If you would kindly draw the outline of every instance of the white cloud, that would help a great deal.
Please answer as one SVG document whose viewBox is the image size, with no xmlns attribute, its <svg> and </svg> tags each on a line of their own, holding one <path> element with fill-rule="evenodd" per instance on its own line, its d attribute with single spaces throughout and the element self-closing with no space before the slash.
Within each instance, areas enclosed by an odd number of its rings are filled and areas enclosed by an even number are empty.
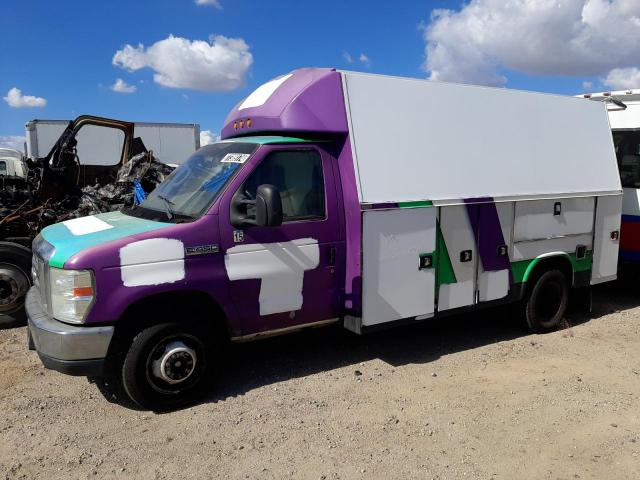
<svg viewBox="0 0 640 480">
<path fill-rule="evenodd" d="M 136 92 L 137 88 L 135 85 L 130 85 L 126 83 L 123 79 L 117 78 L 114 84 L 109 88 L 113 91 L 119 93 L 132 93 Z"/>
<path fill-rule="evenodd" d="M 636 0 L 514 0 L 507 2 L 503 0 L 471 0 L 458 11 L 439 9 L 432 12 L 429 25 L 423 27 L 426 58 L 424 66 L 430 79 L 500 86 L 508 82 L 503 69 L 509 69 L 532 75 L 552 75 L 583 76 L 604 75 L 610 70 L 640 65 L 640 3 Z"/>
<path fill-rule="evenodd" d="M 116 52 L 112 61 L 114 65 L 130 71 L 134 71 L 147 67 L 154 70 L 154 81 L 162 86 L 174 88 L 186 88 L 207 91 L 229 91 L 243 86 L 249 69 L 253 62 L 253 57 L 246 42 L 241 38 L 228 38 L 221 35 L 211 37 L 210 42 L 199 40 L 191 40 L 171 35 L 167 38 L 157 42 L 146 49 L 141 43 L 136 47 L 128 44 Z"/>
<path fill-rule="evenodd" d="M 593 89 L 593 82 L 589 81 L 584 81 L 583 80 L 582 85 L 583 90 L 589 90 Z"/>
<path fill-rule="evenodd" d="M 367 67 L 368 67 L 371 65 L 371 61 L 369 57 L 366 54 L 362 53 L 361 53 L 358 59 L 359 59 L 360 63 Z"/>
<path fill-rule="evenodd" d="M 35 107 L 44 107 L 47 105 L 47 101 L 45 98 L 28 95 L 23 95 L 20 89 L 15 87 L 8 90 L 7 96 L 3 97 L 5 101 L 9 106 L 14 108 Z"/>
<path fill-rule="evenodd" d="M 603 84 L 615 90 L 631 89 L 640 88 L 640 70 L 636 67 L 631 67 L 629 68 L 617 68 L 610 71 L 604 79 L 602 79 Z"/>
<path fill-rule="evenodd" d="M 212 6 L 220 10 L 222 9 L 222 5 L 220 4 L 219 0 L 195 0 L 196 5 L 201 6 Z"/>
<path fill-rule="evenodd" d="M 0 147 L 6 147 L 16 149 L 24 152 L 24 144 L 27 138 L 23 136 L 11 135 L 6 136 L 0 136 Z"/>
<path fill-rule="evenodd" d="M 200 145 L 203 146 L 211 144 L 219 140 L 220 137 L 216 134 L 209 130 L 201 130 L 200 133 Z"/>
<path fill-rule="evenodd" d="M 357 61 L 359 62 L 366 67 L 369 67 L 371 64 L 371 60 L 366 54 L 362 53 L 357 57 Z M 353 64 L 356 60 L 349 52 L 345 51 L 343 51 L 342 56 L 343 60 L 347 63 L 349 64 Z"/>
</svg>

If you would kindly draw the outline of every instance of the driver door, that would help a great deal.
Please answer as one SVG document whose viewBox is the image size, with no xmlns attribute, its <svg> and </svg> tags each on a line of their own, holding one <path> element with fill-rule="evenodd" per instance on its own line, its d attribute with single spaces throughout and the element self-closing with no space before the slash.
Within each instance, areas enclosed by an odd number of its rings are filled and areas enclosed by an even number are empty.
<svg viewBox="0 0 640 480">
<path fill-rule="evenodd" d="M 243 334 L 282 329 L 334 319 L 339 316 L 342 294 L 342 265 L 344 261 L 344 243 L 342 239 L 341 216 L 338 206 L 338 197 L 334 180 L 334 159 L 330 154 L 317 146 L 305 144 L 300 146 L 263 146 L 254 157 L 243 174 L 226 193 L 220 212 L 221 249 L 225 254 L 225 266 L 230 282 L 231 298 L 242 320 Z M 273 184 L 280 192 L 283 209 L 283 224 L 275 227 L 262 227 L 256 226 L 240 229 L 233 227 L 230 222 L 230 199 L 240 190 L 246 198 L 253 199 L 258 185 Z"/>
</svg>

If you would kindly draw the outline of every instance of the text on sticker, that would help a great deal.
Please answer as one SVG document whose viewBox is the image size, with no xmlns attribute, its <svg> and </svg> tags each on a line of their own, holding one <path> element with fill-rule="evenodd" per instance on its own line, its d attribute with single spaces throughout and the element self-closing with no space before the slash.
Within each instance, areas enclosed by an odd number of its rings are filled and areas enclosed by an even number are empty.
<svg viewBox="0 0 640 480">
<path fill-rule="evenodd" d="M 221 161 L 221 163 L 235 163 L 242 164 L 249 158 L 250 154 L 236 153 L 229 153 L 225 155 Z"/>
</svg>

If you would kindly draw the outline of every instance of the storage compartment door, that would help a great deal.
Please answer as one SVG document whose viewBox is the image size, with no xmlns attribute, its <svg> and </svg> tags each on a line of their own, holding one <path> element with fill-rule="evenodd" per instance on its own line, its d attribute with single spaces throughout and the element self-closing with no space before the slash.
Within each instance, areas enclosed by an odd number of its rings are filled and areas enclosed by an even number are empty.
<svg viewBox="0 0 640 480">
<path fill-rule="evenodd" d="M 591 283 L 594 284 L 605 282 L 616 278 L 618 261 L 619 245 L 619 235 L 621 218 L 622 196 L 618 195 L 615 196 L 604 196 L 597 199 L 596 213 L 592 275 Z"/>
<path fill-rule="evenodd" d="M 363 295 L 362 326 L 369 326 L 406 318 L 421 316 L 428 317 L 433 315 L 434 309 L 436 240 L 436 228 L 437 208 L 424 208 L 387 210 L 371 210 L 363 212 Z"/>
<path fill-rule="evenodd" d="M 468 209 L 466 205 L 441 206 L 439 225 L 438 258 L 438 310 L 442 311 L 475 304 L 475 283 L 477 256 L 476 240 L 473 225 L 476 221 L 477 209 L 472 207 Z M 474 217 L 472 224 L 470 215 Z"/>
<path fill-rule="evenodd" d="M 507 296 L 510 288 L 511 266 L 509 259 L 509 246 L 511 242 L 511 236 L 514 214 L 514 206 L 513 202 L 501 203 L 491 203 L 478 204 L 478 221 L 476 227 L 479 250 L 478 283 L 478 301 L 482 302 L 500 299 Z"/>
</svg>

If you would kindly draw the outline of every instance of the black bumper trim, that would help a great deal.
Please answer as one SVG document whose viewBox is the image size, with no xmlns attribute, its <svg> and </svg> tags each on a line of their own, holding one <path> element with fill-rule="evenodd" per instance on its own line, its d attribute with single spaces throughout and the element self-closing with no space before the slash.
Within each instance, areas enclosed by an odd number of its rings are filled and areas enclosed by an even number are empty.
<svg viewBox="0 0 640 480">
<path fill-rule="evenodd" d="M 73 376 L 78 376 L 101 377 L 104 373 L 104 359 L 72 360 L 61 360 L 50 357 L 38 352 L 38 355 L 44 367 L 61 373 Z"/>
</svg>

